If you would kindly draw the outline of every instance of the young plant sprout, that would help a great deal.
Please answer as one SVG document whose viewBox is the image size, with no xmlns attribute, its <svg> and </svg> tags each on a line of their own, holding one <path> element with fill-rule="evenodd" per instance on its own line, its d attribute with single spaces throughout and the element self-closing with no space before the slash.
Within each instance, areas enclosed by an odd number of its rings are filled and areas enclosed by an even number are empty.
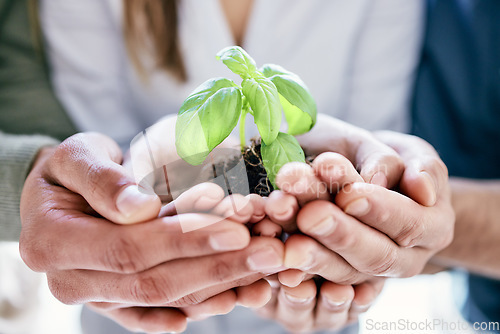
<svg viewBox="0 0 500 334">
<path fill-rule="evenodd" d="M 241 86 L 226 78 L 213 78 L 200 85 L 184 102 L 179 111 L 176 126 L 176 147 L 180 158 L 193 165 L 202 164 L 211 151 L 227 138 L 240 121 L 240 138 L 242 151 L 246 145 L 245 134 L 245 118 L 248 113 L 252 114 L 261 138 L 261 149 L 262 161 L 270 182 L 275 187 L 275 177 L 281 167 L 288 162 L 296 161 L 305 162 L 304 151 L 293 136 L 308 132 L 316 122 L 316 104 L 308 89 L 298 76 L 277 65 L 267 64 L 258 69 L 254 60 L 241 47 L 231 46 L 220 51 L 216 56 L 231 70 L 242 78 Z M 283 111 L 288 125 L 287 133 L 280 132 Z"/>
</svg>

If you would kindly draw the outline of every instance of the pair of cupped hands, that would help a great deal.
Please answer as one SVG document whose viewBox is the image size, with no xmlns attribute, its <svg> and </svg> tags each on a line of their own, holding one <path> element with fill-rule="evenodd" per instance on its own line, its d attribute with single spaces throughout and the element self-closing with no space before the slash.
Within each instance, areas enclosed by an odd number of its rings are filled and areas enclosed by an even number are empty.
<svg viewBox="0 0 500 334">
<path fill-rule="evenodd" d="M 372 133 L 321 114 L 312 132 L 297 138 L 308 153 L 317 156 L 312 165 L 293 163 L 284 166 L 275 180 L 280 189 L 265 199 L 256 195 L 224 195 L 223 189 L 212 183 L 203 183 L 188 190 L 169 203 L 162 203 L 158 196 L 139 189 L 130 167 L 133 163 L 124 159 L 118 145 L 108 137 L 93 133 L 78 134 L 67 139 L 57 147 L 42 149 L 26 181 L 21 200 L 22 230 L 19 249 L 24 261 L 33 270 L 46 273 L 50 289 L 56 298 L 67 304 L 85 304 L 129 329 L 150 332 L 179 332 L 184 330 L 188 320 L 199 320 L 213 315 L 229 313 L 236 305 L 246 306 L 296 332 L 341 328 L 357 319 L 358 315 L 367 310 L 381 290 L 386 277 L 407 277 L 419 274 L 431 257 L 450 243 L 453 237 L 454 219 L 446 168 L 433 148 L 420 138 L 391 132 Z M 162 156 L 168 160 L 175 156 L 173 141 L 175 118 L 170 117 L 158 122 L 148 133 L 151 142 L 159 145 L 148 152 L 161 164 Z M 276 237 L 285 232 L 290 235 L 284 243 Z"/>
</svg>

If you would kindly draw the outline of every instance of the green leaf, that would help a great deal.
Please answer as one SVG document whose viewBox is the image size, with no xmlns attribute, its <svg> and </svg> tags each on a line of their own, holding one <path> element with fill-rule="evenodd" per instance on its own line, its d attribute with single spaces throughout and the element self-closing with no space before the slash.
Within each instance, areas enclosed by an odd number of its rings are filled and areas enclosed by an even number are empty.
<svg viewBox="0 0 500 334">
<path fill-rule="evenodd" d="M 262 143 L 261 148 L 261 152 L 263 163 L 270 181 L 275 189 L 277 189 L 275 182 L 276 176 L 283 165 L 289 162 L 305 162 L 305 156 L 303 151 L 297 140 L 292 136 L 288 134 L 280 132 L 275 140 L 269 145 Z"/>
<path fill-rule="evenodd" d="M 274 83 L 280 95 L 280 99 L 288 125 L 288 134 L 296 135 L 308 132 L 316 124 L 317 109 L 316 104 L 306 85 L 302 81 L 296 74 L 292 73 L 277 65 L 268 64 L 261 67 L 261 72 Z"/>
<path fill-rule="evenodd" d="M 242 90 L 253 112 L 254 120 L 257 126 L 263 142 L 270 144 L 276 139 L 281 125 L 281 107 L 278 92 L 274 84 L 268 79 L 262 76 L 258 77 L 245 79 L 242 83 Z"/>
<path fill-rule="evenodd" d="M 227 47 L 218 52 L 216 56 L 217 59 L 222 61 L 231 71 L 237 74 L 244 79 L 254 76 L 257 70 L 255 61 L 249 55 L 245 50 L 238 46 L 230 46 L 232 47 Z"/>
<path fill-rule="evenodd" d="M 207 81 L 198 87 L 184 102 L 179 111 L 176 126 L 176 146 L 178 155 L 187 162 L 193 165 L 198 165 L 202 163 L 210 152 L 226 138 L 227 138 L 236 125 L 240 116 L 242 105 L 242 96 L 239 87 L 231 80 L 224 78 L 215 78 Z"/>
</svg>

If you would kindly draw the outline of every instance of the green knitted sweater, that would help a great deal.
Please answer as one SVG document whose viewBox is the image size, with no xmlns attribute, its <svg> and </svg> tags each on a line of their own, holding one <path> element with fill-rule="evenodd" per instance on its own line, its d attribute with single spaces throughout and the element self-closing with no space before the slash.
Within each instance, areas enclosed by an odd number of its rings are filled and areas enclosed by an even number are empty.
<svg viewBox="0 0 500 334">
<path fill-rule="evenodd" d="M 19 213 L 19 203 L 23 185 L 32 163 L 41 147 L 56 145 L 59 141 L 75 133 L 75 128 L 57 100 L 53 93 L 44 59 L 36 24 L 37 10 L 35 1 L 27 0 L 0 0 L 0 241 L 13 241 L 18 240 L 21 227 Z"/>
</svg>

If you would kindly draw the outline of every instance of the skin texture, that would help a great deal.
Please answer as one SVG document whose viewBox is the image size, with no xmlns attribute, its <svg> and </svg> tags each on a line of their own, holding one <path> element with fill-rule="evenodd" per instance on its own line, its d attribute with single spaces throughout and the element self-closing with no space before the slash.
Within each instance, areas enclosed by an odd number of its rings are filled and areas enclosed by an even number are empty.
<svg viewBox="0 0 500 334">
<path fill-rule="evenodd" d="M 138 198 L 126 199 L 128 215 L 119 210 L 118 200 L 122 191 L 135 184 L 133 177 L 120 165 L 121 155 L 117 145 L 107 137 L 96 134 L 81 134 L 69 138 L 57 148 L 46 150 L 40 154 L 26 182 L 22 197 L 21 212 L 23 227 L 20 242 L 21 255 L 28 266 L 35 271 L 46 272 L 52 293 L 66 304 L 86 303 L 130 329 L 139 329 L 151 332 L 180 331 L 185 327 L 187 316 L 196 319 L 209 315 L 227 313 L 236 303 L 260 306 L 270 298 L 269 285 L 265 282 L 255 283 L 265 276 L 260 272 L 282 267 L 283 245 L 276 239 L 260 237 L 251 239 L 248 230 L 241 222 L 249 220 L 253 213 L 250 202 L 231 215 L 233 219 L 221 217 L 216 214 L 224 204 L 219 191 L 209 191 L 206 195 L 195 190 L 179 199 L 179 206 L 193 213 L 173 214 L 175 210 L 164 209 L 164 217 L 157 218 L 161 203 L 157 197 L 137 192 L 131 193 Z M 187 204 L 197 197 L 211 196 L 212 207 L 204 207 L 204 213 L 196 213 L 197 207 L 187 208 Z M 258 292 L 257 297 L 250 298 L 245 292 L 247 288 Z M 138 221 L 152 219 L 147 224 L 132 224 Z"/>
<path fill-rule="evenodd" d="M 20 247 L 23 259 L 33 270 L 46 272 L 53 295 L 65 303 L 85 303 L 130 329 L 154 332 L 183 330 L 188 318 L 201 319 L 211 315 L 227 313 L 237 303 L 254 307 L 266 305 L 260 312 L 289 328 L 300 325 L 300 331 L 342 327 L 355 320 L 360 312 L 366 311 L 380 291 L 386 276 L 406 277 L 417 274 L 428 258 L 446 246 L 452 234 L 453 222 L 446 172 L 434 151 L 422 142 L 417 142 L 419 150 L 415 151 L 414 137 L 409 145 L 393 149 L 366 132 L 339 122 L 326 120 L 311 134 L 325 140 L 310 141 L 309 151 L 319 153 L 321 149 L 333 152 L 320 156 L 313 166 L 294 164 L 285 167 L 276 180 L 290 185 L 266 199 L 238 196 L 229 201 L 215 185 L 202 184 L 163 206 L 158 197 L 147 194 L 149 189 L 123 191 L 137 185 L 137 176 L 130 172 L 133 161 L 123 164 L 120 150 L 109 138 L 96 134 L 81 134 L 70 138 L 57 148 L 44 151 L 38 158 L 26 182 L 21 207 L 23 226 Z M 419 189 L 421 203 L 386 188 L 397 184 L 404 190 Z M 163 126 L 172 126 L 174 119 L 164 119 L 150 135 L 150 144 L 165 143 L 153 134 L 165 134 Z M 154 157 L 175 160 L 175 155 L 157 145 L 151 145 Z M 368 200 L 369 210 L 361 213 L 353 211 L 352 202 L 361 198 Z M 392 204 L 385 209 L 389 216 L 382 220 L 378 208 L 387 204 L 376 202 L 382 196 L 388 196 Z M 284 244 L 275 237 L 283 231 L 303 233 L 290 237 Z M 333 224 L 333 229 L 316 230 L 319 218 Z M 376 250 L 356 246 L 370 244 L 379 245 Z M 255 236 L 251 237 L 246 224 L 251 224 Z M 405 216 L 393 208 L 405 207 Z M 308 253 L 317 255 L 309 262 Z M 318 283 L 319 291 L 310 287 Z M 332 140 L 324 132 L 335 135 Z"/>
<path fill-rule="evenodd" d="M 299 230 L 304 235 L 292 235 L 285 243 L 285 266 L 291 269 L 278 273 L 279 283 L 274 283 L 273 298 L 260 313 L 275 319 L 288 328 L 301 332 L 305 332 L 328 328 L 340 328 L 356 319 L 359 314 L 367 310 L 381 290 L 385 277 L 407 277 L 419 274 L 430 257 L 450 244 L 453 235 L 454 215 L 451 205 L 447 170 L 432 147 L 418 138 L 390 132 L 378 133 L 377 137 L 338 121 L 326 119 L 312 133 L 300 138 L 302 145 L 311 152 L 318 154 L 326 150 L 335 151 L 318 155 L 312 167 L 296 163 L 286 165 L 279 173 L 276 181 L 284 193 L 275 196 L 281 198 L 281 204 L 270 197 L 266 206 L 268 216 L 287 231 Z M 338 317 L 334 317 L 324 301 L 329 299 L 326 291 L 335 290 L 344 291 L 352 284 L 353 291 Z M 318 294 L 307 286 L 312 284 L 310 278 L 319 276 L 327 280 L 320 287 Z M 299 288 L 302 298 L 289 300 L 283 290 Z M 326 196 L 320 183 L 325 184 L 330 196 L 328 201 Z M 397 185 L 403 194 L 387 189 Z M 343 130 L 326 132 L 325 126 Z M 296 220 L 293 217 L 297 211 L 297 203 L 300 207 Z M 330 323 L 324 318 L 337 320 Z M 359 175 L 354 166 L 360 170 Z"/>
<path fill-rule="evenodd" d="M 498 242 L 500 235 L 500 227 L 498 223 L 500 192 L 500 181 L 471 180 L 456 178 L 452 178 L 450 183 L 452 191 L 453 205 L 456 211 L 455 237 L 450 246 L 440 252 L 431 260 L 431 264 L 441 267 L 441 270 L 458 266 L 475 273 L 496 279 L 500 279 L 500 264 L 498 260 L 498 255 L 500 251 Z"/>
<path fill-rule="evenodd" d="M 285 265 L 290 268 L 300 269 L 311 274 L 316 274 L 336 283 L 353 284 L 361 282 L 371 276 L 394 277 L 408 277 L 418 274 L 432 256 L 450 244 L 453 235 L 454 219 L 446 168 L 432 147 L 418 138 L 386 132 L 377 135 L 388 143 L 394 145 L 377 151 L 375 148 L 385 146 L 382 142 L 355 128 L 345 125 L 340 127 L 337 120 L 326 119 L 319 124 L 344 129 L 344 133 L 335 130 L 333 141 L 329 136 L 333 132 L 316 129 L 308 136 L 314 137 L 323 136 L 322 140 L 312 141 L 306 137 L 302 141 L 311 144 L 305 147 L 316 153 L 320 150 L 326 150 L 325 144 L 331 143 L 330 150 L 342 154 L 346 159 L 328 152 L 319 156 L 312 169 L 316 171 L 315 176 L 307 172 L 309 188 L 295 187 L 295 182 L 303 182 L 293 174 L 305 173 L 306 167 L 297 163 L 291 164 L 282 169 L 277 178 L 278 185 L 289 184 L 282 190 L 296 197 L 302 208 L 297 217 L 297 227 L 304 235 L 295 235 L 288 239 L 285 248 Z M 330 201 L 321 200 L 311 202 L 311 190 L 321 180 L 325 180 L 331 191 L 341 188 L 335 196 L 335 204 Z M 394 192 L 374 182 L 393 187 L 397 183 L 405 194 Z M 332 171 L 331 164 L 336 161 L 343 172 Z M 336 263 L 336 271 L 328 272 L 333 266 L 323 266 L 322 263 Z M 361 170 L 358 176 L 353 168 L 353 164 Z M 375 177 L 381 171 L 384 177 Z M 320 192 L 318 199 L 324 197 Z"/>
</svg>

